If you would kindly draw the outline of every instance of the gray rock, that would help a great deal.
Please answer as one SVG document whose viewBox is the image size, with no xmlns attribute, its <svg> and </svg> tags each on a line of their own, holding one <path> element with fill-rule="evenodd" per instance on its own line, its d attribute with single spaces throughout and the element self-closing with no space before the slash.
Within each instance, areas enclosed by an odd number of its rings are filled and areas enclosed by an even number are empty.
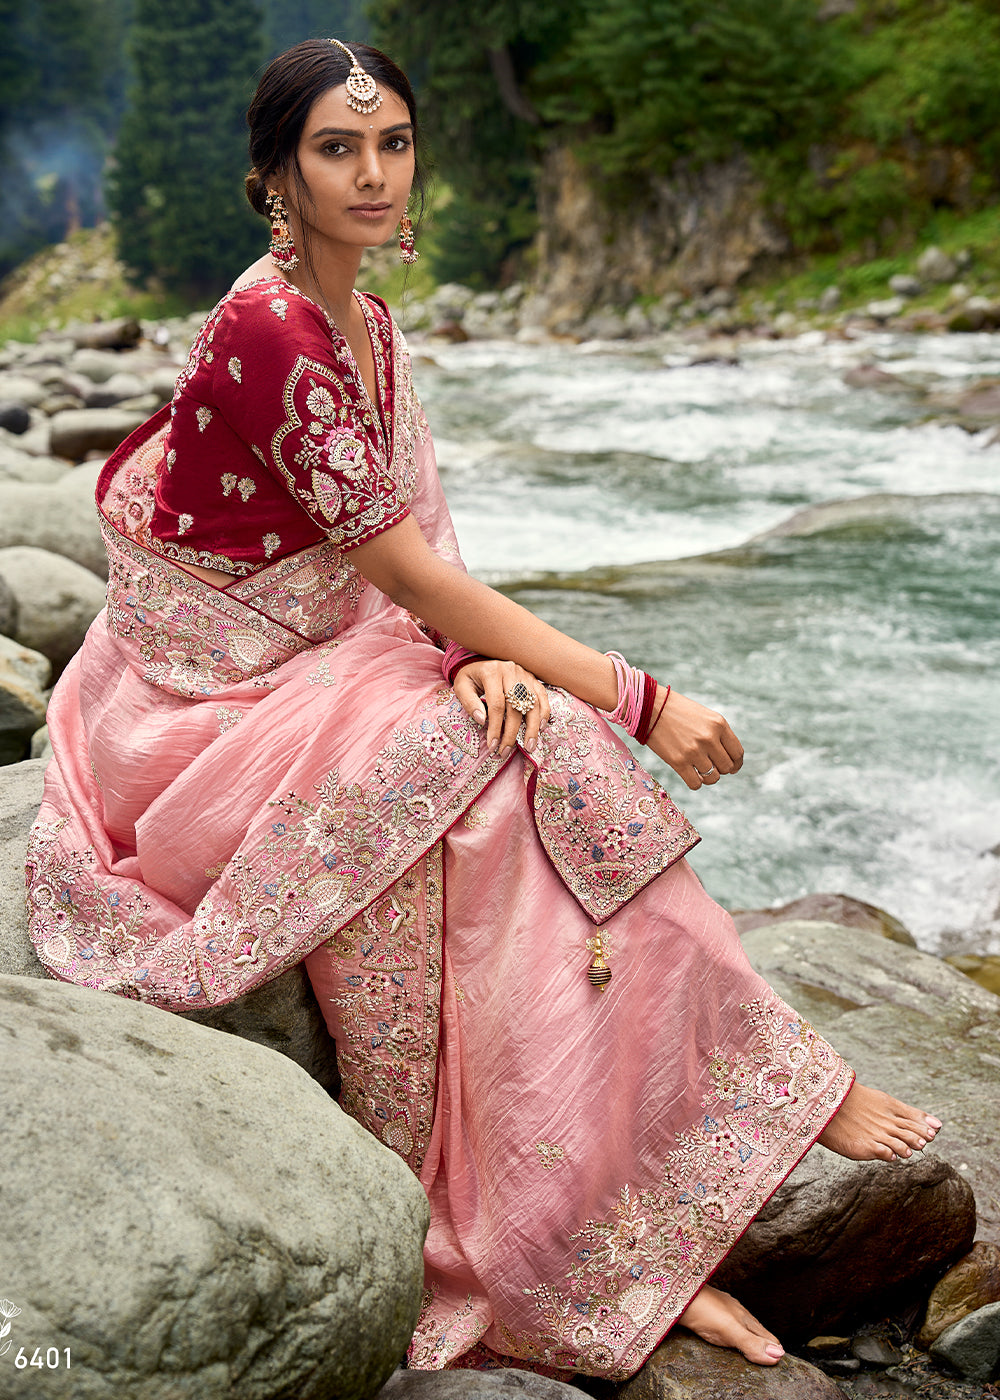
<svg viewBox="0 0 1000 1400">
<path fill-rule="evenodd" d="M 439 1371 L 401 1369 L 394 1373 L 378 1393 L 377 1400 L 499 1400 L 503 1397 L 521 1400 L 581 1400 L 581 1391 L 573 1385 L 528 1371 L 512 1368 L 483 1371 L 458 1369 Z"/>
<path fill-rule="evenodd" d="M 939 1280 L 928 1299 L 926 1314 L 916 1341 L 918 1347 L 927 1348 L 949 1327 L 971 1313 L 990 1304 L 1000 1304 L 1000 1245 L 981 1241 L 973 1246 L 972 1250 Z"/>
<path fill-rule="evenodd" d="M 40 410 L 50 417 L 62 412 L 78 410 L 86 406 L 86 400 L 74 394 L 58 392 L 47 396 L 39 406 Z"/>
<path fill-rule="evenodd" d="M 974 1189 L 980 1238 L 1000 1242 L 1000 1166 L 995 1149 L 1000 1132 L 1000 1104 L 996 1091 L 1000 1058 L 1000 998 L 934 957 L 866 932 L 822 923 L 785 923 L 748 932 L 742 942 L 753 966 L 830 1041 L 856 1071 L 860 1080 L 935 1114 L 945 1123 L 925 1157 L 937 1157 L 951 1164 Z"/>
<path fill-rule="evenodd" d="M 425 1193 L 402 1161 L 342 1112 L 308 1076 L 282 1056 L 141 1004 L 60 983 L 0 977 L 0 1025 L 3 1029 L 5 1114 L 0 1134 L 0 1178 L 3 1182 L 4 1294 L 22 1310 L 11 1327 L 15 1346 L 71 1348 L 73 1400 L 228 1400 L 232 1397 L 368 1400 L 397 1366 L 416 1322 L 423 1281 L 422 1243 L 429 1217 Z M 4 1394 L 14 1400 L 66 1400 L 68 1378 L 64 1369 L 20 1371 L 6 1368 Z"/>
<path fill-rule="evenodd" d="M 5 399 L 0 402 L 0 426 L 9 432 L 19 435 L 27 431 L 30 425 L 30 414 L 26 406 L 22 403 Z"/>
<path fill-rule="evenodd" d="M 0 373 L 0 399 L 27 408 L 37 406 L 46 395 L 46 390 L 35 378 L 13 372 Z"/>
<path fill-rule="evenodd" d="M 76 327 L 70 327 L 67 332 L 76 346 L 91 348 L 105 348 L 115 350 L 127 349 L 137 344 L 141 337 L 141 324 L 135 317 L 122 317 L 108 321 L 100 321 Z"/>
<path fill-rule="evenodd" d="M 4 580 L 0 577 L 0 636 L 13 637 L 16 628 L 17 616 L 17 600 L 13 592 Z"/>
<path fill-rule="evenodd" d="M 98 522 L 93 493 L 102 463 L 88 463 L 68 471 L 57 481 L 45 484 L 14 481 L 0 481 L 0 548 L 29 545 L 69 558 L 101 577 L 107 577 L 107 558 Z"/>
<path fill-rule="evenodd" d="M 880 300 L 874 300 L 868 303 L 866 308 L 867 314 L 876 320 L 884 322 L 898 316 L 903 312 L 905 305 L 903 298 L 898 296 Z"/>
<path fill-rule="evenodd" d="M 922 281 L 940 284 L 953 281 L 958 271 L 957 264 L 952 257 L 934 245 L 924 250 L 917 262 L 917 273 Z"/>
<path fill-rule="evenodd" d="M 121 369 L 120 357 L 112 352 L 93 349 L 80 349 L 68 360 L 69 368 L 78 375 L 85 376 L 91 383 L 104 383 Z"/>
<path fill-rule="evenodd" d="M 896 274 L 889 279 L 889 286 L 894 295 L 906 298 L 911 298 L 920 295 L 922 288 L 921 282 L 913 276 L 905 274 Z"/>
<path fill-rule="evenodd" d="M 16 641 L 46 656 L 52 664 L 55 679 L 81 645 L 89 625 L 105 605 L 106 587 L 104 580 L 70 559 L 33 546 L 16 546 L 0 550 L 0 576 L 14 592 L 18 606 Z"/>
<path fill-rule="evenodd" d="M 818 303 L 818 309 L 822 312 L 830 312 L 836 309 L 840 304 L 842 298 L 842 294 L 839 287 L 832 285 L 824 289 L 819 298 Z"/>
<path fill-rule="evenodd" d="M 25 859 L 28 834 L 41 802 L 45 762 L 36 760 L 15 763 L 0 769 L 0 975 L 39 978 L 47 981 L 49 975 L 38 959 L 27 932 L 25 901 Z"/>
<path fill-rule="evenodd" d="M 32 735 L 30 746 L 30 758 L 47 760 L 52 756 L 52 748 L 48 733 L 48 726 L 44 725 Z"/>
<path fill-rule="evenodd" d="M 732 917 L 740 935 L 752 929 L 787 921 L 821 921 L 841 926 L 865 929 L 884 937 L 911 947 L 916 947 L 916 941 L 902 923 L 878 907 L 842 894 L 820 893 L 806 896 L 782 906 L 767 910 L 750 911 L 732 910 Z"/>
<path fill-rule="evenodd" d="M 713 1282 L 733 1294 L 786 1344 L 849 1327 L 863 1319 L 897 1311 L 922 1298 L 945 1270 L 969 1250 L 975 1231 L 975 1207 L 970 1185 L 946 1163 L 930 1155 L 902 1163 L 852 1162 L 816 1145 L 765 1206 L 715 1274 Z"/>
<path fill-rule="evenodd" d="M 179 366 L 165 366 L 156 370 L 149 376 L 148 383 L 149 390 L 156 394 L 161 403 L 169 403 L 173 397 Z"/>
<path fill-rule="evenodd" d="M 85 396 L 85 406 L 101 408 L 113 406 L 121 402 L 143 394 L 147 386 L 137 374 L 125 372 L 117 372 L 102 384 L 92 386 Z"/>
<path fill-rule="evenodd" d="M 83 460 L 90 452 L 110 452 L 144 421 L 143 413 L 112 408 L 88 408 L 64 411 L 55 415 L 50 423 L 50 449 L 53 454 L 75 461 Z"/>
<path fill-rule="evenodd" d="M 46 657 L 0 635 L 0 765 L 16 763 L 25 757 L 32 735 L 44 722 L 47 703 L 44 690 L 49 678 L 50 668 Z"/>
<path fill-rule="evenodd" d="M 632 336 L 640 337 L 650 334 L 653 327 L 649 318 L 641 305 L 635 303 L 626 311 L 624 323 L 627 333 Z"/>
<path fill-rule="evenodd" d="M 843 1400 L 842 1393 L 833 1380 L 799 1357 L 787 1354 L 775 1365 L 770 1367 L 753 1364 L 736 1351 L 711 1345 L 679 1328 L 671 1332 L 636 1375 L 618 1389 L 618 1400 Z"/>
<path fill-rule="evenodd" d="M 1000 1378 L 1000 1302 L 990 1304 L 971 1313 L 945 1330 L 930 1347 L 930 1354 L 936 1362 L 944 1361 L 966 1379 L 976 1382 L 984 1382 Z"/>
</svg>

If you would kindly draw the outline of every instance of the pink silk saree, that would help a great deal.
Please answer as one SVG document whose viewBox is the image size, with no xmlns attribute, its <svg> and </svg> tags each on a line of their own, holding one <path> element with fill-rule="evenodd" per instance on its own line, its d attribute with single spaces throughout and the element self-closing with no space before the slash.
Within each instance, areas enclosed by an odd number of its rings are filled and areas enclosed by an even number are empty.
<svg viewBox="0 0 1000 1400">
<path fill-rule="evenodd" d="M 54 977 L 178 1010 L 231 1000 L 303 960 L 339 1049 L 343 1107 L 412 1166 L 431 1200 L 424 1304 L 409 1359 L 430 1369 L 497 1358 L 621 1379 L 634 1373 L 838 1108 L 854 1078 L 838 1056 L 750 970 L 729 917 L 709 899 L 682 857 L 699 838 L 681 813 L 590 706 L 553 689 L 552 719 L 533 756 L 493 757 L 441 676 L 441 650 L 416 621 L 366 582 L 331 542 L 303 549 L 220 590 L 157 553 L 148 528 L 166 421 L 159 414 L 108 462 L 97 493 L 110 564 L 108 603 L 54 692 L 47 719 L 54 752 L 28 854 L 28 910 L 37 953 Z M 432 548 L 460 564 L 427 430 L 402 372 L 395 403 L 396 479 Z M 586 978 L 598 927 L 614 978 L 601 993 Z"/>
</svg>

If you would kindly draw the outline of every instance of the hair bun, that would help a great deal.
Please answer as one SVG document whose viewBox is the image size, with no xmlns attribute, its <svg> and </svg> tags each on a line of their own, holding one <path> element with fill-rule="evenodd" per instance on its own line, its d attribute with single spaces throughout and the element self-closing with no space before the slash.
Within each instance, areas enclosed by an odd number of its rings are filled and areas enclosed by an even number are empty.
<svg viewBox="0 0 1000 1400">
<path fill-rule="evenodd" d="M 245 190 L 248 201 L 255 211 L 264 217 L 268 217 L 266 183 L 261 177 L 255 165 L 247 174 L 245 180 Z"/>
</svg>

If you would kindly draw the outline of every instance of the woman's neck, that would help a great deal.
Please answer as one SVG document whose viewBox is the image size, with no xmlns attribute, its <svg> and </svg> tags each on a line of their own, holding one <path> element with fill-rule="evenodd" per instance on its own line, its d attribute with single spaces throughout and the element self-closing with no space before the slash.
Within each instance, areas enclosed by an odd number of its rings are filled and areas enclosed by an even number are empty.
<svg viewBox="0 0 1000 1400">
<path fill-rule="evenodd" d="M 292 273 L 282 274 L 298 289 L 326 308 L 339 328 L 346 331 L 353 307 L 353 292 L 357 277 L 363 249 L 341 244 L 324 245 L 314 238 L 312 242 L 310 264 L 301 258 L 298 268 Z"/>
</svg>

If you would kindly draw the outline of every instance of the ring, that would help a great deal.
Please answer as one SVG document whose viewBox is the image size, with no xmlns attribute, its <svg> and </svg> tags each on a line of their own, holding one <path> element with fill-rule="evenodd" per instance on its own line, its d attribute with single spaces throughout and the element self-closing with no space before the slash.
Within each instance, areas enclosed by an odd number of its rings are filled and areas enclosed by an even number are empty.
<svg viewBox="0 0 1000 1400">
<path fill-rule="evenodd" d="M 505 699 L 509 705 L 524 716 L 536 705 L 536 697 L 523 682 L 518 681 L 509 691 L 505 692 Z"/>
<path fill-rule="evenodd" d="M 704 779 L 711 775 L 716 770 L 714 763 L 709 769 L 703 772 L 695 767 L 695 771 L 700 778 Z"/>
</svg>

